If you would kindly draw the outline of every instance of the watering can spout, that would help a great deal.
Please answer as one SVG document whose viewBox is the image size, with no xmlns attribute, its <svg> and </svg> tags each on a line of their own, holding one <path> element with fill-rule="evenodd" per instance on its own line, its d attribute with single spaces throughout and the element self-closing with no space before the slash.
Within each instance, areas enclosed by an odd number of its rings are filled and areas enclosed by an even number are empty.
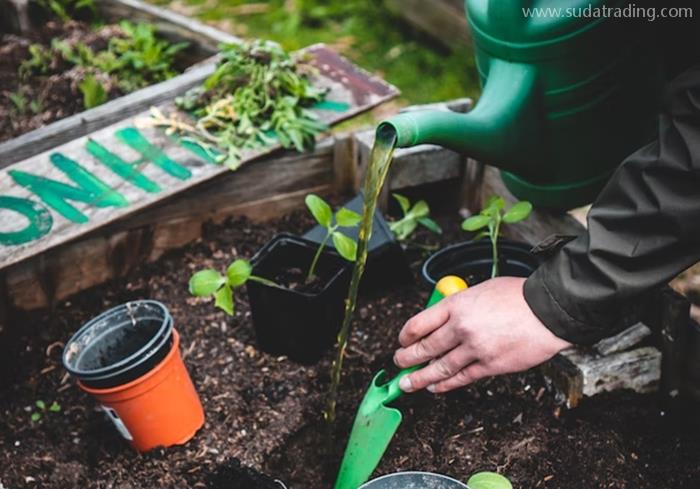
<svg viewBox="0 0 700 489">
<path fill-rule="evenodd" d="M 535 90 L 536 80 L 535 70 L 529 65 L 494 59 L 490 65 L 487 80 L 479 101 L 474 109 L 465 114 L 448 111 L 427 110 L 404 112 L 382 122 L 377 129 L 377 137 L 388 137 L 395 133 L 397 147 L 409 147 L 421 144 L 436 144 L 508 170 L 520 173 L 522 157 L 538 144 L 536 132 L 529 129 L 537 126 L 537 115 Z"/>
</svg>

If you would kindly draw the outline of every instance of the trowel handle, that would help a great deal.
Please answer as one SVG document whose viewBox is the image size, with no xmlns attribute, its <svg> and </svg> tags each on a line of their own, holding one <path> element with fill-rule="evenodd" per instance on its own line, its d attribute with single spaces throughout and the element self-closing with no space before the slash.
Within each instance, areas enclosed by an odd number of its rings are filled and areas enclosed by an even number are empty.
<svg viewBox="0 0 700 489">
<path fill-rule="evenodd" d="M 437 283 L 426 305 L 426 309 L 432 306 L 444 298 L 460 291 L 468 288 L 467 283 L 461 278 L 453 275 L 449 275 L 440 279 Z M 423 367 L 423 365 L 418 365 L 401 370 L 387 385 L 389 402 L 400 396 L 402 392 L 399 386 L 399 382 L 402 377 L 415 371 Z"/>
</svg>

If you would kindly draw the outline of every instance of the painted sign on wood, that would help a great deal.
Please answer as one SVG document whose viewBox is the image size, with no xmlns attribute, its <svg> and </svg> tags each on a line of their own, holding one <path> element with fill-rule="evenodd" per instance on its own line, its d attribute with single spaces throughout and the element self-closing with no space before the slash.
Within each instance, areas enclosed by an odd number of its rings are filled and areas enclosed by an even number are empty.
<svg viewBox="0 0 700 489">
<path fill-rule="evenodd" d="M 125 217 L 230 170 L 211 161 L 198 147 L 178 141 L 153 128 L 139 128 L 130 118 L 3 169 L 0 173 L 0 269 L 14 264 L 90 232 L 106 224 Z M 396 88 L 361 70 L 319 44 L 307 49 L 319 70 L 316 85 L 328 88 L 326 101 L 313 109 L 322 121 L 332 124 L 362 112 L 396 95 Z M 244 151 L 243 161 L 249 161 L 277 148 L 269 148 Z"/>
</svg>

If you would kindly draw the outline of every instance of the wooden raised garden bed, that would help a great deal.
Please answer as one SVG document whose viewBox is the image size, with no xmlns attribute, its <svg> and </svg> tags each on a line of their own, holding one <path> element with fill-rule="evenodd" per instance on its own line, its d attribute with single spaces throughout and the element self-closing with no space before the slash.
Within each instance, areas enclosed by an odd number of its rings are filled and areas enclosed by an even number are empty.
<svg viewBox="0 0 700 489">
<path fill-rule="evenodd" d="M 127 94 L 98 106 L 67 117 L 0 143 L 0 168 L 25 159 L 136 114 L 183 93 L 188 89 L 200 83 L 212 73 L 218 44 L 225 42 L 238 42 L 237 38 L 191 19 L 137 0 L 102 0 L 95 3 L 98 17 L 108 22 L 118 22 L 124 18 L 132 22 L 147 22 L 155 25 L 160 36 L 172 42 L 188 42 L 188 47 L 182 55 L 179 68 L 184 72 L 170 79 Z M 34 28 L 26 11 L 24 20 L 17 6 L 25 3 L 17 0 L 1 0 L 0 5 L 7 14 L 1 27 L 14 33 L 21 27 L 30 30 Z"/>
</svg>

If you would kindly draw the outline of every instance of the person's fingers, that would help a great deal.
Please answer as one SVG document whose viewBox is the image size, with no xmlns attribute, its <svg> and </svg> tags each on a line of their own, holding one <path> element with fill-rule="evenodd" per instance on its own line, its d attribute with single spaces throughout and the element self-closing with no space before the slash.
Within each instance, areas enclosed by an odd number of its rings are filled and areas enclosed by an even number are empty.
<svg viewBox="0 0 700 489">
<path fill-rule="evenodd" d="M 486 366 L 479 362 L 475 362 L 460 370 L 451 377 L 447 379 L 428 386 L 427 388 L 430 392 L 437 393 L 443 393 L 465 386 L 483 378 L 490 376 L 490 374 Z"/>
<path fill-rule="evenodd" d="M 400 381 L 400 386 L 403 391 L 408 392 L 413 392 L 441 382 L 451 378 L 472 362 L 475 358 L 471 352 L 464 348 L 455 348 L 423 368 L 403 377 Z"/>
<path fill-rule="evenodd" d="M 438 303 L 414 316 L 405 323 L 399 335 L 399 342 L 402 347 L 407 347 L 437 329 L 448 321 L 449 317 L 449 308 L 443 303 Z"/>
<path fill-rule="evenodd" d="M 423 337 L 406 348 L 401 348 L 397 350 L 394 356 L 394 361 L 397 366 L 401 368 L 407 368 L 412 366 L 421 364 L 441 356 L 452 349 L 459 344 L 459 340 L 452 329 L 449 322 L 427 336 Z"/>
</svg>

